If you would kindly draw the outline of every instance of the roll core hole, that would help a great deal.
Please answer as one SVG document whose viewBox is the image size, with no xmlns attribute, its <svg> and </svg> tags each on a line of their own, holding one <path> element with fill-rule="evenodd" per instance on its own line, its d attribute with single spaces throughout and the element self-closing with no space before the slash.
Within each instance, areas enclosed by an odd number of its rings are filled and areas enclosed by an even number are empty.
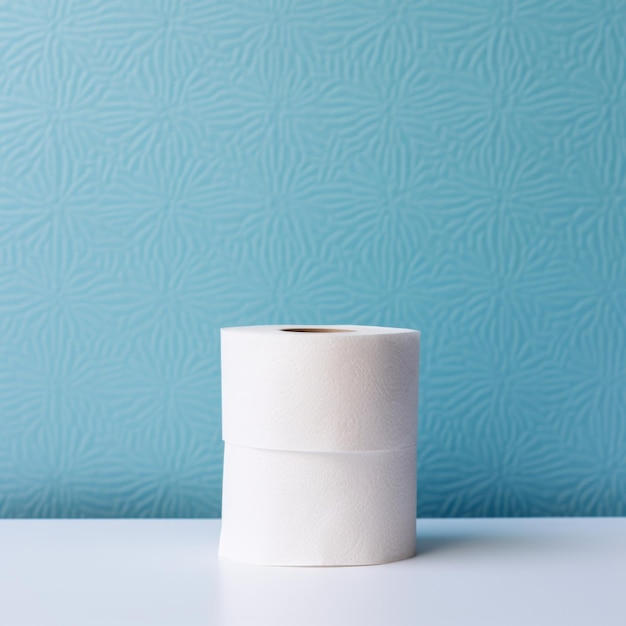
<svg viewBox="0 0 626 626">
<path fill-rule="evenodd" d="M 286 328 L 280 330 L 287 332 L 292 332 L 315 333 L 328 333 L 349 332 L 353 332 L 352 330 L 344 329 L 322 328 Z"/>
</svg>

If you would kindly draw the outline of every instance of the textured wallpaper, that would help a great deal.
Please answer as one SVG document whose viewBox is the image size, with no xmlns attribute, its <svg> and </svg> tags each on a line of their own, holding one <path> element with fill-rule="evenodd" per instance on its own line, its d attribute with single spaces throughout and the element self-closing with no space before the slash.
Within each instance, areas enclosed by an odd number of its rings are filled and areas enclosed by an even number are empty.
<svg viewBox="0 0 626 626">
<path fill-rule="evenodd" d="M 413 327 L 422 331 L 418 507 L 420 516 L 626 515 L 626 4 L 618 0 L 378 1 L 3 0 L 0 4 L 0 516 L 219 516 L 222 449 L 220 427 L 219 326 L 266 323 L 354 323 Z"/>
</svg>

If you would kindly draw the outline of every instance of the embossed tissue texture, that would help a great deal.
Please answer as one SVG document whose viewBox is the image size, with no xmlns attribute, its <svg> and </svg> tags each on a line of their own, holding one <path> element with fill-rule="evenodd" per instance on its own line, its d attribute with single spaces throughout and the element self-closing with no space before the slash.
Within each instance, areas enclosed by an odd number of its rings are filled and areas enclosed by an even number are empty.
<svg viewBox="0 0 626 626">
<path fill-rule="evenodd" d="M 430 516 L 495 515 L 626 514 L 626 251 L 626 9 L 623 2 L 575 0 L 397 2 L 241 1 L 136 2 L 3 0 L 0 4 L 0 516 L 216 516 L 220 514 L 222 450 L 220 426 L 219 327 L 269 323 L 353 323 L 418 328 L 422 331 L 420 376 L 419 515 Z"/>
<path fill-rule="evenodd" d="M 225 448 L 223 517 L 219 551 L 222 557 L 244 562 L 271 565 L 352 565 L 384 563 L 415 556 L 415 510 L 416 500 L 415 447 L 398 450 L 363 452 L 296 452 L 280 450 L 264 450 L 230 445 L 227 441 Z"/>
</svg>

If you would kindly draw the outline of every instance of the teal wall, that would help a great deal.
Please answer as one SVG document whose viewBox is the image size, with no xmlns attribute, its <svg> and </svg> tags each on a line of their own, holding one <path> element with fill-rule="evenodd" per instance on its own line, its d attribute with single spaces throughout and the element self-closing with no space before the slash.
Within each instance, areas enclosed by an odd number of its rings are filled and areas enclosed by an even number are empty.
<svg viewBox="0 0 626 626">
<path fill-rule="evenodd" d="M 262 323 L 354 323 L 413 327 L 422 330 L 418 511 L 422 516 L 626 515 L 626 4 L 620 1 L 306 1 L 6 0 L 0 3 L 0 516 L 218 516 L 220 511 L 221 448 L 218 327 Z"/>
</svg>

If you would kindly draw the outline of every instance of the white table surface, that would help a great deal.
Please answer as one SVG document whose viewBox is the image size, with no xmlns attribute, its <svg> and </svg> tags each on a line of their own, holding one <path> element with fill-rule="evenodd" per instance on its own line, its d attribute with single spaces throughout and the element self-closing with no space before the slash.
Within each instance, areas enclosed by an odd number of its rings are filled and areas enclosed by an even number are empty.
<svg viewBox="0 0 626 626">
<path fill-rule="evenodd" d="M 140 625 L 308 625 L 474 625 L 626 625 L 626 518 L 513 519 L 417 520 L 418 557 L 389 565 L 341 568 L 282 568 L 247 566 L 216 559 L 219 524 L 218 520 L 0 520 L 0 625 L 5 626 Z"/>
</svg>

